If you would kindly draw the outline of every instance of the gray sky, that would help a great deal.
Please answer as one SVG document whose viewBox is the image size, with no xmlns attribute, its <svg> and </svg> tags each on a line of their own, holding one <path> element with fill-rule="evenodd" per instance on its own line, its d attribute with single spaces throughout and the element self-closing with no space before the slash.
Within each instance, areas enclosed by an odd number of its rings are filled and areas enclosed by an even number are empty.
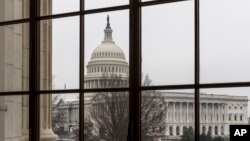
<svg viewBox="0 0 250 141">
<path fill-rule="evenodd" d="M 142 8 L 142 68 L 143 74 L 148 74 L 152 80 L 154 85 L 169 84 L 186 84 L 194 82 L 194 13 L 193 0 L 189 1 L 181 2 L 148 7 Z M 201 83 L 219 82 L 250 81 L 250 65 L 249 61 L 250 47 L 249 37 L 250 29 L 250 0 L 240 0 L 240 2 L 236 0 L 201 0 L 201 30 L 200 34 L 201 42 Z M 53 20 L 53 63 L 54 89 L 63 89 L 66 82 L 68 88 L 78 88 L 79 82 L 79 17 L 71 17 L 69 18 L 59 19 Z M 126 56 L 127 62 L 129 56 L 128 52 L 129 38 L 129 15 L 128 10 L 118 11 L 86 15 L 85 32 L 86 53 L 85 62 L 89 61 L 92 51 L 102 42 L 104 34 L 103 31 L 106 25 L 106 16 L 110 14 L 110 20 L 113 31 L 113 38 L 117 45 L 122 48 Z M 53 0 L 53 13 L 59 13 L 79 10 L 78 0 Z M 86 0 L 86 9 L 115 5 L 120 3 L 127 4 L 129 0 L 111 0 L 104 0 Z M 249 95 L 249 88 L 235 88 L 231 89 L 210 89 L 202 90 L 202 92 L 211 93 L 237 95 Z"/>
</svg>

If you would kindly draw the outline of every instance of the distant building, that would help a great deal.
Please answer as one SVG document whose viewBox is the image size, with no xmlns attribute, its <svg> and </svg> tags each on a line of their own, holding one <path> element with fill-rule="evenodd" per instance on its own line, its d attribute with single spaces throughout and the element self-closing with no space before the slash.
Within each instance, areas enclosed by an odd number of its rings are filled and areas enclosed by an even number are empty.
<svg viewBox="0 0 250 141">
<path fill-rule="evenodd" d="M 229 136 L 229 124 L 248 124 L 248 96 L 232 96 L 226 95 L 204 94 L 200 94 L 200 106 L 201 110 L 200 117 L 200 133 L 207 133 L 210 129 L 212 136 Z M 128 75 L 129 67 L 124 54 L 121 48 L 116 45 L 112 38 L 112 30 L 109 21 L 109 16 L 107 20 L 107 25 L 104 31 L 105 35 L 104 40 L 93 52 L 90 60 L 87 65 L 87 75 L 85 75 L 84 86 L 86 88 L 99 88 L 104 74 L 108 75 L 112 75 L 114 74 L 122 78 L 120 83 L 128 84 Z M 154 133 L 156 139 L 161 140 L 179 140 L 183 132 L 183 127 L 194 127 L 195 120 L 194 105 L 194 93 L 168 92 L 162 92 L 161 95 L 163 96 L 166 103 L 167 110 L 165 122 L 159 127 L 152 127 L 149 132 Z M 68 119 L 65 129 L 68 130 L 71 126 L 75 126 L 75 122 L 79 121 L 78 117 L 79 113 L 79 101 L 62 101 L 58 105 L 58 109 L 62 109 L 67 111 L 67 115 Z M 92 93 L 85 94 L 85 106 L 86 114 L 88 108 L 90 105 L 90 101 L 93 95 Z"/>
</svg>

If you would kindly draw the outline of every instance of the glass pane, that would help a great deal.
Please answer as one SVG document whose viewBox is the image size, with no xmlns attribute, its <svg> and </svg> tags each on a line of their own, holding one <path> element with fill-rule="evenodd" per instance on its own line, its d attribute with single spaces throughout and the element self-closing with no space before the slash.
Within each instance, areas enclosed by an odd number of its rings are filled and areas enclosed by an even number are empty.
<svg viewBox="0 0 250 141">
<path fill-rule="evenodd" d="M 13 140 L 18 141 L 29 140 L 29 97 L 26 95 L 22 96 L 0 96 L 0 140 L 3 141 L 11 141 L 9 140 L 15 141 Z"/>
<path fill-rule="evenodd" d="M 5 21 L 15 20 L 27 18 L 29 17 L 29 0 L 1 0 L 0 3 L 0 22 Z"/>
<path fill-rule="evenodd" d="M 85 16 L 85 73 L 84 88 L 107 88 L 128 87 L 129 67 L 128 63 L 129 53 L 129 15 L 128 10 L 119 11 L 106 13 L 90 15 Z"/>
<path fill-rule="evenodd" d="M 29 24 L 25 23 L 26 24 L 19 24 L 4 26 L 0 26 L 0 90 L 1 92 L 6 91 L 25 91 L 29 89 Z"/>
<path fill-rule="evenodd" d="M 235 0 L 201 0 L 200 4 L 201 4 L 200 18 L 201 24 L 200 44 L 201 48 L 201 82 L 204 83 L 232 82 L 241 81 L 250 81 L 250 65 L 248 61 L 250 59 L 249 55 L 250 49 L 249 35 L 250 31 L 250 0 L 241 0 L 240 2 Z"/>
<path fill-rule="evenodd" d="M 41 106 L 40 111 L 40 132 L 41 136 L 40 137 L 40 141 L 49 141 L 47 140 L 56 141 L 79 141 L 79 94 L 73 93 L 69 93 L 71 94 L 51 94 L 41 95 L 40 98 L 40 102 Z"/>
<path fill-rule="evenodd" d="M 72 12 L 79 11 L 80 6 L 79 1 L 80 0 L 40 0 L 40 15 L 43 16 L 55 14 L 58 14 Z"/>
<path fill-rule="evenodd" d="M 142 91 L 141 120 L 142 125 L 141 129 L 142 139 L 143 141 L 160 140 L 182 140 L 187 139 L 190 141 L 194 141 L 194 121 L 195 117 L 194 112 L 194 90 L 173 90 L 169 91 L 159 90 L 151 90 L 149 91 Z"/>
<path fill-rule="evenodd" d="M 86 10 L 100 8 L 111 7 L 116 6 L 125 5 L 129 4 L 129 0 L 85 0 L 85 8 Z"/>
<path fill-rule="evenodd" d="M 186 1 L 184 2 L 172 3 L 153 6 L 143 7 L 142 10 L 142 75 L 148 75 L 152 80 L 152 85 L 182 84 L 194 83 L 194 14 L 193 1 Z"/>
<path fill-rule="evenodd" d="M 129 112 L 129 97 L 128 92 L 101 92 L 97 93 L 85 93 L 84 96 L 84 140 L 90 141 L 91 140 L 99 140 L 116 141 L 114 140 L 121 141 L 126 141 L 127 139 L 128 128 Z"/>
<path fill-rule="evenodd" d="M 213 138 L 213 140 L 215 140 L 228 141 L 230 132 L 229 131 L 230 125 L 245 125 L 249 124 L 249 114 L 250 110 L 249 105 L 250 88 L 214 88 L 212 89 L 201 89 L 200 92 L 200 124 L 201 122 L 200 129 L 200 134 L 201 132 L 200 139 L 201 141 L 205 141 L 208 138 Z"/>
<path fill-rule="evenodd" d="M 79 88 L 79 29 L 79 16 L 75 17 L 65 18 L 59 19 L 47 20 L 41 21 L 40 39 L 41 51 L 40 57 L 41 63 L 40 62 L 41 81 L 40 85 L 42 90 L 59 89 L 70 89 Z"/>
</svg>

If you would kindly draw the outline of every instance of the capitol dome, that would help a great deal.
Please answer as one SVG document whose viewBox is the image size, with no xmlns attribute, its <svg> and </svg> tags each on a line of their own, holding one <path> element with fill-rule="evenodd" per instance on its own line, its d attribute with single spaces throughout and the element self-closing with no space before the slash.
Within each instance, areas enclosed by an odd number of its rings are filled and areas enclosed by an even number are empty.
<svg viewBox="0 0 250 141">
<path fill-rule="evenodd" d="M 84 80 L 85 88 L 96 88 L 102 79 L 103 79 L 104 75 L 109 77 L 114 76 L 119 76 L 119 78 L 121 78 L 124 83 L 127 83 L 128 77 L 129 68 L 123 51 L 120 47 L 116 45 L 112 38 L 112 33 L 113 31 L 110 26 L 109 19 L 109 15 L 107 18 L 107 24 L 105 29 L 104 30 L 104 39 L 101 43 L 100 45 L 95 48 L 87 65 L 87 75 L 85 75 Z"/>
<path fill-rule="evenodd" d="M 93 52 L 91 56 L 91 60 L 94 59 L 102 59 L 106 58 L 121 59 L 125 60 L 125 56 L 121 48 L 114 43 L 116 42 L 110 41 L 103 41 L 102 44 L 97 47 Z"/>
</svg>

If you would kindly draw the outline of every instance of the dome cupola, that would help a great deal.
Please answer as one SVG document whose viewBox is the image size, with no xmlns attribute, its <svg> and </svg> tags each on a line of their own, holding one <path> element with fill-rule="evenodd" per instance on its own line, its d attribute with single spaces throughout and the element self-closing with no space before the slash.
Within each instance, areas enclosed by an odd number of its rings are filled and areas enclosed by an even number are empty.
<svg viewBox="0 0 250 141">
<path fill-rule="evenodd" d="M 128 82 L 128 77 L 129 69 L 128 64 L 126 60 L 125 55 L 122 49 L 118 46 L 117 46 L 113 40 L 112 35 L 113 30 L 112 29 L 110 25 L 110 20 L 108 15 L 107 17 L 107 22 L 106 27 L 104 30 L 104 39 L 101 43 L 100 45 L 95 48 L 87 65 L 87 75 L 83 78 L 85 78 L 84 82 L 86 88 L 94 88 L 98 87 L 99 81 L 99 80 L 103 79 L 103 76 L 120 76 L 124 84 Z"/>
<path fill-rule="evenodd" d="M 110 25 L 109 16 L 107 16 L 107 24 L 105 29 L 104 30 L 104 39 L 100 45 L 94 50 L 91 56 L 91 60 L 96 59 L 112 58 L 116 59 L 120 59 L 125 60 L 125 56 L 121 48 L 115 44 L 115 43 L 112 38 L 112 34 L 113 30 L 112 30 Z"/>
</svg>

